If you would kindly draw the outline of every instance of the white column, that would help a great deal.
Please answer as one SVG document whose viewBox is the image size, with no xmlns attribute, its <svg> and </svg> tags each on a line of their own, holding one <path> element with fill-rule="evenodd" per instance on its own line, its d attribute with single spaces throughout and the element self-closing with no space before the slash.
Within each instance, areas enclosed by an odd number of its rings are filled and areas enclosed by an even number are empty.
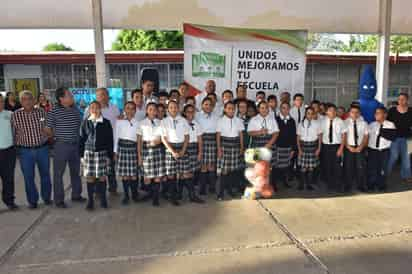
<svg viewBox="0 0 412 274">
<path fill-rule="evenodd" d="M 377 91 L 376 99 L 385 105 L 386 105 L 387 101 L 387 95 L 389 79 L 390 46 L 391 22 L 392 4 L 392 0 L 379 0 L 379 19 L 378 48 L 376 64 Z"/>
<path fill-rule="evenodd" d="M 91 0 L 92 2 L 93 19 L 94 29 L 95 54 L 96 73 L 97 87 L 106 87 L 107 84 L 106 79 L 106 68 L 104 50 L 103 30 L 102 13 L 102 5 L 101 0 Z"/>
</svg>

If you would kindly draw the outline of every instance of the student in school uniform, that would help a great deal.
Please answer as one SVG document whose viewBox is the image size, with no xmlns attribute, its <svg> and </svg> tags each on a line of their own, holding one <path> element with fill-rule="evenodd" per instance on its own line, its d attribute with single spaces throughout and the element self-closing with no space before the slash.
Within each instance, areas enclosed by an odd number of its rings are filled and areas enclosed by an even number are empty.
<svg viewBox="0 0 412 274">
<path fill-rule="evenodd" d="M 266 101 L 266 95 L 264 91 L 258 91 L 257 93 L 256 91 L 255 101 L 256 105 L 260 103 L 262 101 Z"/>
<path fill-rule="evenodd" d="M 176 89 L 171 89 L 169 92 L 169 100 L 173 100 L 177 102 L 179 105 L 180 108 L 180 94 L 178 90 Z"/>
<path fill-rule="evenodd" d="M 244 147 L 245 149 L 249 147 L 250 145 L 251 139 L 247 131 L 248 125 L 251 118 L 248 114 L 248 101 L 245 99 L 239 99 L 237 102 L 237 111 L 236 116 L 240 119 L 242 120 L 244 126 L 243 135 L 243 139 Z M 239 171 L 238 170 L 240 179 L 238 184 L 234 186 L 237 187 L 239 192 L 243 193 L 245 188 L 247 184 L 247 180 L 244 176 L 244 171 L 246 167 L 246 164 L 244 160 L 244 157 L 240 157 L 241 165 L 241 167 Z"/>
<path fill-rule="evenodd" d="M 219 191 L 217 197 L 219 201 L 224 199 L 225 190 L 231 196 L 233 197 L 233 185 L 241 179 L 238 172 L 242 167 L 240 158 L 244 151 L 243 135 L 244 125 L 242 120 L 235 116 L 235 104 L 231 101 L 225 103 L 224 108 L 224 115 L 218 120 L 217 125 L 216 134 L 218 163 L 221 174 Z"/>
<path fill-rule="evenodd" d="M 161 92 L 159 92 L 158 95 L 159 101 L 158 99 L 158 104 L 160 104 L 166 107 L 167 105 L 167 103 L 169 99 L 169 94 L 167 92 L 163 91 Z"/>
<path fill-rule="evenodd" d="M 160 120 L 162 120 L 167 116 L 167 112 L 166 107 L 165 105 L 159 103 L 158 105 L 157 103 L 157 118 Z"/>
<path fill-rule="evenodd" d="M 366 178 L 365 176 L 366 168 L 365 149 L 368 145 L 368 126 L 366 122 L 360 118 L 361 114 L 360 107 L 357 105 L 350 105 L 349 118 L 345 120 L 346 127 L 343 141 L 345 145 L 344 158 L 345 182 L 340 190 L 346 192 L 351 191 L 353 179 L 354 181 L 355 179 L 357 188 L 362 192 L 366 191 Z"/>
<path fill-rule="evenodd" d="M 202 203 L 204 202 L 194 194 L 194 186 L 192 183 L 192 176 L 191 169 L 187 152 L 187 148 L 189 143 L 189 126 L 187 122 L 183 117 L 179 115 L 179 104 L 174 100 L 169 100 L 168 107 L 168 116 L 162 120 L 161 124 L 162 130 L 162 141 L 166 148 L 165 161 L 166 174 L 168 177 L 168 184 L 170 199 L 171 203 L 176 206 L 181 205 L 178 201 L 178 192 L 177 179 L 179 179 L 179 184 L 181 184 L 182 188 L 187 188 L 189 193 L 189 198 L 191 202 Z"/>
<path fill-rule="evenodd" d="M 216 131 L 217 123 L 219 116 L 213 113 L 212 103 L 212 99 L 206 97 L 201 104 L 202 110 L 196 114 L 195 118 L 197 122 L 201 125 L 203 132 L 202 139 L 203 143 L 201 169 L 199 180 L 199 195 L 206 195 L 206 186 L 209 185 L 209 193 L 215 193 L 216 181 L 217 177 L 216 170 L 217 148 L 216 139 Z"/>
<path fill-rule="evenodd" d="M 223 114 L 223 108 L 221 104 L 217 101 L 217 97 L 216 93 L 212 93 L 207 95 L 208 96 L 206 97 L 211 99 L 212 111 L 216 116 L 221 117 Z"/>
<path fill-rule="evenodd" d="M 191 169 L 191 174 L 193 175 L 192 180 L 192 184 L 196 185 L 199 178 L 200 169 L 200 165 L 202 158 L 203 143 L 202 140 L 202 129 L 198 122 L 194 119 L 196 113 L 195 109 L 195 105 L 188 104 L 184 106 L 183 114 L 189 126 L 189 144 L 187 150 L 190 165 Z M 181 196 L 180 190 L 184 190 L 181 187 L 179 190 L 179 196 Z"/>
<path fill-rule="evenodd" d="M 106 177 L 110 174 L 111 162 L 113 158 L 113 130 L 110 121 L 102 116 L 100 103 L 93 101 L 89 107 L 89 115 L 87 119 L 83 121 L 80 132 L 80 154 L 83 161 L 83 174 L 87 181 L 88 202 L 86 209 L 89 210 L 94 210 L 94 194 L 95 192 L 99 193 L 100 200 L 102 208 L 107 208 L 106 187 Z"/>
<path fill-rule="evenodd" d="M 139 122 L 145 118 L 145 114 L 146 112 L 144 104 L 143 95 L 143 93 L 141 89 L 136 89 L 131 92 L 131 97 L 136 106 L 136 111 L 134 119 L 138 122 Z"/>
<path fill-rule="evenodd" d="M 320 120 L 322 132 L 322 148 L 321 165 L 321 169 L 323 169 L 325 181 L 327 186 L 329 190 L 333 190 L 340 184 L 336 185 L 336 184 L 342 174 L 342 170 L 341 166 L 344 147 L 344 141 L 343 136 L 346 128 L 344 123 L 341 119 L 336 116 L 336 106 L 332 104 L 328 104 L 327 110 L 325 119 Z"/>
<path fill-rule="evenodd" d="M 160 124 L 160 120 L 156 118 L 157 112 L 157 107 L 156 103 L 152 102 L 146 105 L 146 118 L 140 122 L 137 132 L 138 136 L 138 161 L 143 170 L 143 179 L 145 184 L 150 186 L 150 194 L 146 198 L 152 198 L 152 203 L 155 207 L 159 206 L 159 200 L 160 184 L 162 179 L 165 175 L 164 160 L 164 152 L 161 139 L 162 133 Z"/>
<path fill-rule="evenodd" d="M 387 172 L 386 165 L 389 159 L 390 149 L 392 141 L 396 135 L 396 131 L 394 123 L 386 119 L 387 115 L 387 111 L 385 107 L 378 107 L 375 112 L 375 121 L 368 125 L 369 138 L 368 147 L 368 161 L 367 165 L 368 173 L 368 191 L 372 191 L 377 190 L 383 192 L 387 189 L 386 180 Z"/>
<path fill-rule="evenodd" d="M 290 105 L 287 101 L 280 104 L 280 113 L 276 118 L 279 129 L 279 135 L 276 142 L 277 152 L 277 162 L 276 169 L 278 174 L 282 180 L 285 187 L 289 188 L 291 187 L 288 183 L 289 179 L 289 175 L 290 163 L 294 155 L 297 150 L 296 137 L 296 125 L 294 119 L 290 115 Z"/>
<path fill-rule="evenodd" d="M 166 100 L 165 104 L 159 103 L 157 105 L 157 114 L 156 116 L 158 120 L 162 121 L 163 119 L 167 117 L 167 106 L 168 100 Z M 162 178 L 161 183 L 161 196 L 166 200 L 170 199 L 169 198 L 169 191 L 167 182 L 168 182 L 167 176 L 166 175 Z M 163 155 L 165 155 L 166 149 L 163 143 L 162 142 L 161 147 L 162 145 Z"/>
<path fill-rule="evenodd" d="M 139 200 L 137 176 L 138 172 L 137 139 L 137 133 L 139 124 L 135 118 L 136 106 L 131 100 L 124 105 L 125 119 L 117 121 L 114 133 L 114 150 L 116 162 L 116 174 L 122 178 L 124 197 L 122 201 L 123 206 L 129 204 L 130 198 L 130 193 L 131 191 L 131 196 L 134 202 L 138 202 Z"/>
<path fill-rule="evenodd" d="M 233 92 L 231 90 L 227 89 L 228 90 L 224 90 L 222 94 L 222 100 L 223 108 L 225 104 L 230 101 L 233 101 Z"/>
<path fill-rule="evenodd" d="M 293 96 L 293 106 L 290 110 L 290 115 L 294 120 L 297 126 L 298 125 L 303 121 L 305 113 L 304 98 L 303 94 L 299 93 L 298 93 Z"/>
<path fill-rule="evenodd" d="M 306 108 L 305 116 L 304 120 L 300 123 L 297 129 L 297 136 L 298 158 L 298 165 L 301 171 L 301 176 L 299 185 L 298 190 L 304 190 L 305 188 L 310 191 L 314 190 L 313 186 L 315 178 L 314 175 L 314 171 L 319 164 L 319 160 L 321 145 L 322 132 L 320 122 L 314 119 L 315 115 L 315 111 L 312 107 Z"/>
<path fill-rule="evenodd" d="M 269 108 L 269 115 L 275 117 L 279 114 L 278 105 L 278 101 L 276 95 L 272 95 L 274 94 L 267 96 L 267 101 Z"/>
<path fill-rule="evenodd" d="M 315 120 L 319 120 L 320 121 L 324 119 L 325 119 L 325 115 L 321 113 L 320 104 L 321 104 L 320 101 L 316 100 L 313 100 L 310 105 L 313 109 L 315 113 Z"/>
<path fill-rule="evenodd" d="M 305 113 L 304 96 L 302 93 L 296 93 L 293 97 L 293 105 L 290 110 L 290 116 L 294 119 L 296 126 L 297 127 L 303 121 Z M 298 172 L 299 168 L 297 166 L 297 153 L 295 153 L 291 161 L 290 169 L 290 173 L 291 177 L 298 176 Z"/>
<path fill-rule="evenodd" d="M 185 105 L 193 105 L 195 106 L 195 110 L 198 111 L 196 107 L 196 101 L 195 97 L 191 96 L 187 96 L 189 97 L 186 97 L 185 101 Z"/>
<path fill-rule="evenodd" d="M 257 106 L 259 114 L 251 119 L 248 126 L 247 130 L 252 139 L 251 147 L 255 148 L 260 147 L 265 147 L 271 150 L 272 152 L 271 167 L 272 165 L 271 178 L 272 187 L 276 187 L 274 179 L 275 179 L 275 169 L 277 157 L 276 146 L 276 142 L 279 132 L 278 125 L 275 118 L 269 115 L 269 109 L 267 101 L 261 101 Z"/>
</svg>

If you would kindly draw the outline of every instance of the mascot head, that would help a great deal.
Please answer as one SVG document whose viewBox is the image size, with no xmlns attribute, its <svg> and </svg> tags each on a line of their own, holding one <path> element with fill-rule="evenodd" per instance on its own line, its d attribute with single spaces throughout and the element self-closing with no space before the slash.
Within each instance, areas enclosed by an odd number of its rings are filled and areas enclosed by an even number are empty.
<svg viewBox="0 0 412 274">
<path fill-rule="evenodd" d="M 371 65 L 367 65 L 364 70 L 361 76 L 360 81 L 359 93 L 360 99 L 374 99 L 376 94 L 376 89 L 377 81 L 376 83 L 375 73 L 372 66 Z"/>
</svg>

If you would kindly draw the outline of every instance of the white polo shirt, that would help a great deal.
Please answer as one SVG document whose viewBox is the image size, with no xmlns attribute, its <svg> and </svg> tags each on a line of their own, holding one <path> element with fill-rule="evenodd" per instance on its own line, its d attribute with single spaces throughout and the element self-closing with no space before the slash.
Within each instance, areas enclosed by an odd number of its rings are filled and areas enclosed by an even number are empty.
<svg viewBox="0 0 412 274">
<path fill-rule="evenodd" d="M 370 124 L 369 124 L 368 128 L 369 136 L 368 147 L 376 150 L 380 150 L 389 149 L 391 145 L 392 141 L 386 139 L 381 136 L 380 139 L 378 148 L 376 145 L 377 138 L 380 132 L 381 124 L 376 121 L 375 121 Z M 388 129 L 394 129 L 396 128 L 393 122 L 386 120 L 383 123 L 383 127 L 381 128 Z"/>
<path fill-rule="evenodd" d="M 164 138 L 165 136 L 169 143 L 183 143 L 186 135 L 189 135 L 189 126 L 187 122 L 183 117 L 179 116 L 174 117 L 168 116 L 161 121 L 162 135 Z"/>
<path fill-rule="evenodd" d="M 299 108 L 298 108 L 295 106 L 293 106 L 290 111 L 290 114 L 295 121 L 297 125 L 298 124 L 304 119 L 305 115 L 305 108 L 306 107 L 302 106 Z M 300 116 L 300 120 L 299 119 Z M 300 112 L 300 115 L 299 114 Z"/>
<path fill-rule="evenodd" d="M 368 125 L 365 121 L 361 119 L 357 119 L 356 121 L 357 135 L 357 144 L 359 147 L 362 143 L 364 137 L 368 136 Z M 347 135 L 347 144 L 350 146 L 355 146 L 355 137 L 354 120 L 351 118 L 349 118 L 344 121 L 346 128 L 345 127 L 345 132 Z"/>
<path fill-rule="evenodd" d="M 146 111 L 145 112 L 145 107 L 143 106 L 140 108 L 136 108 L 135 119 L 139 122 L 145 119 Z"/>
<path fill-rule="evenodd" d="M 272 134 L 279 131 L 278 125 L 275 118 L 274 117 L 269 115 L 269 113 L 266 117 L 262 117 L 259 113 L 258 115 L 252 118 L 249 122 L 247 130 L 248 132 L 262 130 L 262 129 L 266 129 L 268 130 L 268 134 Z"/>
<path fill-rule="evenodd" d="M 219 119 L 217 124 L 217 128 L 216 131 L 220 133 L 222 137 L 238 137 L 243 130 L 244 132 L 244 126 L 243 122 L 240 118 L 236 117 L 230 118 L 225 115 Z"/>
<path fill-rule="evenodd" d="M 161 139 L 162 133 L 162 132 L 159 119 L 150 120 L 149 118 L 145 118 L 144 120 L 140 122 L 138 128 L 138 132 L 137 130 L 138 135 L 142 136 L 142 140 L 145 142 L 150 142 Z"/>
<path fill-rule="evenodd" d="M 340 118 L 336 117 L 333 119 L 332 126 L 332 142 L 329 141 L 329 133 L 331 120 L 327 117 L 317 121 L 321 122 L 322 136 L 322 143 L 325 144 L 329 145 L 334 144 L 332 145 L 341 144 L 342 142 L 342 134 L 346 131 L 346 127 L 344 123 Z"/>
<path fill-rule="evenodd" d="M 196 113 L 195 119 L 200 125 L 202 127 L 203 133 L 216 133 L 217 122 L 219 118 L 216 114 L 212 113 L 206 113 L 203 111 Z"/>
<path fill-rule="evenodd" d="M 297 136 L 298 134 L 300 140 L 306 142 L 312 142 L 318 140 L 319 136 L 322 132 L 321 126 L 319 121 L 317 120 L 312 120 L 310 121 L 306 119 L 298 125 L 297 130 Z"/>
<path fill-rule="evenodd" d="M 139 124 L 134 118 L 131 120 L 119 120 L 116 122 L 116 126 L 114 134 L 114 152 L 117 152 L 118 146 L 118 142 L 120 139 L 127 140 L 135 142 L 137 141 L 137 136 Z"/>
<path fill-rule="evenodd" d="M 189 126 L 189 142 L 192 143 L 197 143 L 198 141 L 198 137 L 202 135 L 203 134 L 202 129 L 198 122 L 194 120 L 190 121 L 192 122 L 187 121 Z"/>
</svg>

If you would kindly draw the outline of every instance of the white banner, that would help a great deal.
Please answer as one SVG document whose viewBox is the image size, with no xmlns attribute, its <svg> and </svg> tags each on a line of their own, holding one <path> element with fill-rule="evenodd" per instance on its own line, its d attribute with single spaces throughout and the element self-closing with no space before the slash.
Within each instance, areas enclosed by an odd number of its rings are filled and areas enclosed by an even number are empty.
<svg viewBox="0 0 412 274">
<path fill-rule="evenodd" d="M 257 91 L 263 91 L 268 95 L 273 94 L 278 95 L 285 90 L 292 94 L 304 92 L 304 86 L 306 59 L 305 55 L 306 31 L 283 31 L 239 29 L 184 24 L 184 80 L 196 91 L 203 91 L 206 81 L 212 78 L 216 83 L 216 92 L 220 95 L 226 88 L 235 91 L 237 86 L 243 85 L 247 87 L 249 99 L 254 99 Z"/>
</svg>

